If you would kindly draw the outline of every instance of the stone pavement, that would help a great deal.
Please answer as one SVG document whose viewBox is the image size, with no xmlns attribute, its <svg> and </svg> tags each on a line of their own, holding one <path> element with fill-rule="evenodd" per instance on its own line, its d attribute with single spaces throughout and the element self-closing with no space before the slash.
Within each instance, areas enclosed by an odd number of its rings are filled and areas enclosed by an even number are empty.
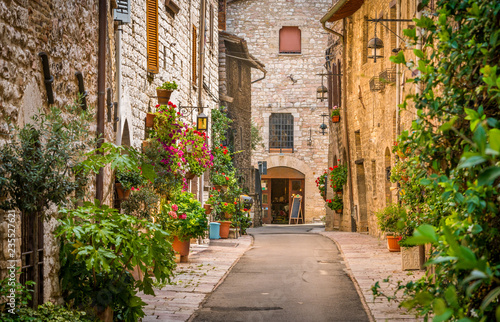
<svg viewBox="0 0 500 322">
<path fill-rule="evenodd" d="M 146 295 L 140 295 L 144 302 L 148 304 L 144 310 L 146 315 L 142 320 L 143 322 L 156 321 L 187 321 L 205 299 L 225 277 L 229 270 L 252 244 L 252 237 L 248 236 L 242 236 L 237 239 L 228 239 L 210 240 L 210 245 L 191 245 L 189 259 L 189 263 L 177 263 L 176 275 L 173 279 L 171 285 L 167 285 L 160 290 L 156 289 L 155 292 L 156 296 Z"/>
<path fill-rule="evenodd" d="M 318 231 L 321 234 L 333 240 L 337 245 L 343 256 L 349 274 L 354 282 L 363 301 L 368 306 L 372 321 L 406 322 L 413 321 L 422 321 L 403 309 L 398 308 L 398 303 L 393 301 L 389 302 L 385 298 L 379 297 L 374 300 L 371 288 L 376 281 L 380 281 L 381 290 L 388 295 L 393 295 L 391 291 L 395 288 L 397 281 L 409 282 L 411 280 L 415 280 L 423 275 L 423 271 L 401 271 L 401 253 L 397 252 L 388 252 L 385 240 L 380 240 L 371 236 L 357 233 L 333 231 L 332 232 Z M 392 283 L 384 283 L 383 280 L 389 276 L 391 276 Z"/>
</svg>

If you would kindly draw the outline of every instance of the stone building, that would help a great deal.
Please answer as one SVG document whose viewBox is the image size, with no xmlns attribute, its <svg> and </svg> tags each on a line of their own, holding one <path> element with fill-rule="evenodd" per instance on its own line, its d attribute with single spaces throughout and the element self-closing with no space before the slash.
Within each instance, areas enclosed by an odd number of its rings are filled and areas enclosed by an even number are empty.
<svg viewBox="0 0 500 322">
<path fill-rule="evenodd" d="M 252 162 L 251 122 L 252 112 L 252 84 L 261 81 L 265 78 L 266 72 L 264 65 L 249 53 L 245 40 L 239 37 L 235 36 L 223 31 L 219 31 L 219 47 L 220 96 L 221 104 L 227 107 L 228 111 L 228 117 L 232 119 L 229 137 L 229 144 L 238 152 L 234 156 L 234 165 L 238 172 L 239 179 L 245 192 L 253 197 L 255 204 L 258 204 L 260 196 L 256 190 L 256 170 Z M 253 223 L 255 227 L 261 225 L 261 215 L 260 206 L 252 207 Z M 257 80 L 251 81 L 251 77 L 252 69 L 257 69 L 263 76 Z"/>
<path fill-rule="evenodd" d="M 108 37 L 106 30 L 112 31 L 114 27 L 110 3 L 114 1 L 74 1 L 50 0 L 45 1 L 3 0 L 0 3 L 0 31 L 2 47 L 0 52 L 0 140 L 2 144 L 9 140 L 10 129 L 7 120 L 21 127 L 32 122 L 32 117 L 40 110 L 47 111 L 49 106 L 61 107 L 73 103 L 80 91 L 78 78 L 75 73 L 82 75 L 81 84 L 87 93 L 86 100 L 88 106 L 105 113 L 105 109 L 98 107 L 98 100 L 105 101 L 105 90 L 99 99 L 98 92 L 99 79 L 103 88 L 113 87 L 114 58 L 108 50 L 113 47 L 113 37 Z M 39 230 L 35 231 L 35 216 L 23 215 L 13 210 L 14 217 L 9 217 L 6 212 L 0 211 L 0 280 L 12 272 L 6 268 L 12 266 L 23 267 L 23 279 L 33 280 L 37 274 L 34 299 L 37 304 L 49 300 L 60 301 L 60 292 L 58 272 L 59 262 L 59 245 L 52 233 L 57 223 L 52 215 L 48 221 L 39 220 Z M 114 141 L 113 126 L 105 120 L 105 114 L 98 115 L 93 126 L 99 129 L 98 120 L 102 126 L 99 131 L 104 134 L 105 140 Z M 112 185 L 109 180 L 109 171 L 104 171 L 104 180 L 100 186 L 103 195 L 108 195 Z M 15 251 L 13 258 L 8 252 L 12 231 L 14 229 Z M 104 55 L 106 63 L 99 76 L 98 55 L 101 51 Z M 103 31 L 102 39 L 106 48 L 99 48 L 99 30 Z M 9 226 L 8 218 L 15 218 L 15 227 Z M 33 244 L 35 235 L 42 236 L 37 245 Z M 102 16 L 103 28 L 99 28 L 99 15 L 102 11 Z M 39 264 L 34 263 L 38 256 Z"/>
<path fill-rule="evenodd" d="M 178 89 L 174 91 L 170 99 L 184 115 L 184 121 L 195 122 L 199 112 L 198 107 L 203 107 L 205 114 L 209 116 L 209 111 L 219 105 L 218 40 L 217 2 L 210 0 L 204 1 L 204 19 L 200 19 L 202 1 L 174 0 L 167 1 L 149 0 L 130 0 L 130 22 L 121 25 L 117 32 L 117 64 L 119 72 L 117 74 L 118 101 L 120 122 L 117 143 L 136 147 L 140 147 L 145 137 L 145 125 L 144 120 L 147 112 L 152 112 L 157 104 L 156 87 L 167 81 L 175 81 L 178 85 Z M 206 191 L 208 183 L 201 177 L 190 181 L 192 192 L 200 193 L 199 185 L 202 181 Z M 200 65 L 203 78 L 200 79 Z M 200 46 L 201 36 L 204 44 Z M 205 26 L 199 26 L 203 22 Z"/>
<path fill-rule="evenodd" d="M 367 232 L 373 235 L 380 235 L 374 213 L 388 205 L 397 202 L 397 186 L 389 180 L 391 168 L 397 160 L 392 152 L 398 133 L 409 127 L 414 116 L 411 112 L 401 111 L 398 105 L 402 103 L 405 96 L 415 92 L 414 85 L 406 81 L 416 76 L 410 69 L 401 67 L 391 62 L 388 58 L 403 49 L 407 60 L 412 57 L 412 52 L 404 40 L 402 30 L 415 27 L 411 19 L 417 15 L 417 2 L 413 0 L 383 0 L 371 1 L 355 0 L 351 1 L 339 0 L 334 2 L 332 6 L 320 20 L 324 27 L 330 34 L 327 50 L 329 73 L 333 74 L 329 79 L 330 106 L 337 105 L 341 107 L 341 122 L 330 127 L 329 166 L 339 161 L 348 165 L 349 173 L 347 184 L 344 188 L 343 198 L 344 206 L 342 214 L 337 216 L 331 213 L 327 217 L 327 229 L 339 228 L 345 231 Z M 376 54 L 368 47 L 369 43 L 379 45 Z M 371 41 L 375 37 L 380 40 Z M 382 19 L 377 22 L 372 19 Z"/>
<path fill-rule="evenodd" d="M 325 215 L 325 204 L 315 184 L 315 178 L 327 168 L 327 152 L 328 136 L 320 134 L 318 130 L 324 119 L 321 115 L 327 113 L 327 103 L 316 100 L 316 91 L 322 82 L 322 76 L 318 75 L 324 73 L 324 47 L 327 40 L 327 33 L 322 30 L 318 21 L 330 5 L 329 0 L 299 1 L 276 0 L 272 2 L 261 0 L 227 1 L 226 28 L 228 32 L 246 40 L 250 52 L 266 66 L 267 74 L 265 80 L 252 85 L 252 120 L 260 129 L 265 146 L 254 151 L 251 162 L 255 167 L 259 161 L 267 161 L 268 173 L 262 177 L 264 223 L 288 222 L 291 194 L 299 194 L 304 196 L 302 205 L 306 222 L 310 222 Z M 263 74 L 259 71 L 252 70 L 252 79 L 256 80 Z"/>
</svg>

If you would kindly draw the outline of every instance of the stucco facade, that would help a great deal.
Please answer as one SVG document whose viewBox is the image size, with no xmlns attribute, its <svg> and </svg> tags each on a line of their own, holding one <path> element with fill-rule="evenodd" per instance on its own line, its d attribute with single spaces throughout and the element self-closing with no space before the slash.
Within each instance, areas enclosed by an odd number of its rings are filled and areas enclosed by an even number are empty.
<svg viewBox="0 0 500 322">
<path fill-rule="evenodd" d="M 268 161 L 268 167 L 289 167 L 302 173 L 304 177 L 305 222 L 309 222 L 325 215 L 324 203 L 315 184 L 315 178 L 327 168 L 328 152 L 326 148 L 329 136 L 318 133 L 323 120 L 321 114 L 327 114 L 327 101 L 321 102 L 316 99 L 316 90 L 321 84 L 321 76 L 317 75 L 326 71 L 323 66 L 325 59 L 324 52 L 327 36 L 318 22 L 322 15 L 329 7 L 330 1 L 317 0 L 313 1 L 290 1 L 280 0 L 271 2 L 260 0 L 231 1 L 227 5 L 227 31 L 245 39 L 250 52 L 266 66 L 267 74 L 265 80 L 252 85 L 252 120 L 261 130 L 264 146 L 253 152 L 252 163 L 255 167 L 258 161 Z M 284 113 L 293 115 L 293 152 L 269 153 L 270 115 Z M 297 27 L 300 31 L 300 53 L 290 54 L 280 52 L 280 30 L 284 27 Z M 260 72 L 253 72 L 252 79 L 254 80 L 262 76 Z"/>
</svg>

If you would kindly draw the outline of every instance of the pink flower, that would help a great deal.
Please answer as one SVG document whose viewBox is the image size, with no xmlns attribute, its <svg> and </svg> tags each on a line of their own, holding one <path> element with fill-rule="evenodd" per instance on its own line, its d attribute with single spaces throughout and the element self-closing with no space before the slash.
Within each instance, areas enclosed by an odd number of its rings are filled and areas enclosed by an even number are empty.
<svg viewBox="0 0 500 322">
<path fill-rule="evenodd" d="M 174 211 L 170 211 L 168 214 L 174 219 L 177 219 L 177 215 Z"/>
<path fill-rule="evenodd" d="M 178 210 L 178 206 L 175 204 L 172 205 L 172 210 L 175 211 L 177 211 Z"/>
<path fill-rule="evenodd" d="M 186 219 L 187 217 L 186 213 L 182 213 L 184 214 L 180 215 L 180 219 Z"/>
</svg>

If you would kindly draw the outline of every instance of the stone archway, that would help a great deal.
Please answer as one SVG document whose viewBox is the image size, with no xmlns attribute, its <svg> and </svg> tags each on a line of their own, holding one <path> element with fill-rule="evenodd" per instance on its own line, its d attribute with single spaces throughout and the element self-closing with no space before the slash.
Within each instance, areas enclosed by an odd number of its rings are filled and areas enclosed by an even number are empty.
<svg viewBox="0 0 500 322">
<path fill-rule="evenodd" d="M 320 194 L 315 182 L 316 178 L 319 174 L 315 173 L 308 164 L 303 161 L 292 156 L 284 155 L 273 155 L 263 160 L 267 161 L 268 173 L 270 169 L 274 168 L 285 167 L 295 171 L 303 175 L 304 185 L 304 216 L 305 222 L 312 222 L 315 218 L 319 219 L 326 214 L 325 213 L 324 201 Z"/>
</svg>

